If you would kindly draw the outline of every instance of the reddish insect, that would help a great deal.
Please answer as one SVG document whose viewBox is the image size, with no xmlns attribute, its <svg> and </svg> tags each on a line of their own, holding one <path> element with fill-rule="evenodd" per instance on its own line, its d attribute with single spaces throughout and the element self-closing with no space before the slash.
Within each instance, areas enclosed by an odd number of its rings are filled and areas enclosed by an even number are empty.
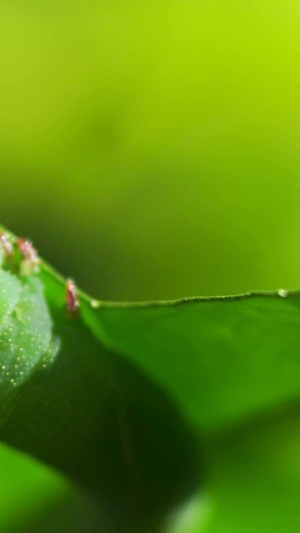
<svg viewBox="0 0 300 533">
<path fill-rule="evenodd" d="M 19 238 L 17 241 L 17 245 L 20 252 L 24 258 L 29 260 L 33 263 L 38 264 L 39 262 L 36 249 L 35 249 L 30 241 L 23 238 Z"/>
<path fill-rule="evenodd" d="M 13 248 L 11 243 L 8 239 L 4 233 L 0 232 L 0 244 L 3 250 L 6 257 L 12 257 L 13 255 Z"/>
<path fill-rule="evenodd" d="M 66 288 L 65 299 L 67 312 L 74 316 L 78 315 L 79 309 L 79 302 L 78 298 L 77 291 L 74 281 L 72 279 L 68 279 L 67 281 Z"/>
<path fill-rule="evenodd" d="M 21 263 L 21 275 L 29 275 L 33 272 L 38 272 L 38 266 L 40 262 L 37 253 L 36 249 L 32 245 L 31 241 L 20 237 L 17 241 L 17 246 L 24 260 Z"/>
</svg>

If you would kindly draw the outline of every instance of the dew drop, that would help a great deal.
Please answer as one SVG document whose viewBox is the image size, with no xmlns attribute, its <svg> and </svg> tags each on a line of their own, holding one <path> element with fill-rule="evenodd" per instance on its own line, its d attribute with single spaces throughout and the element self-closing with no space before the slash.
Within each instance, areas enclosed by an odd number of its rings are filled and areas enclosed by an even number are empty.
<svg viewBox="0 0 300 533">
<path fill-rule="evenodd" d="M 278 296 L 282 297 L 280 298 L 284 298 L 288 297 L 289 294 L 287 290 L 285 289 L 279 289 L 278 292 Z"/>
</svg>

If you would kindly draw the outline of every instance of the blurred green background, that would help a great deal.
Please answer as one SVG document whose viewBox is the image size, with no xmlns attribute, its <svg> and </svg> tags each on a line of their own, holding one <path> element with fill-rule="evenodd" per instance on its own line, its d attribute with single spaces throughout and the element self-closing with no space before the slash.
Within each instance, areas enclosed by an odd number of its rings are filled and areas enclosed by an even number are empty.
<svg viewBox="0 0 300 533">
<path fill-rule="evenodd" d="M 295 0 L 85 0 L 69 1 L 7 0 L 0 3 L 0 166 L 1 222 L 18 234 L 30 237 L 42 255 L 65 275 L 71 275 L 84 290 L 101 299 L 118 300 L 172 299 L 185 296 L 226 294 L 258 289 L 294 288 L 300 286 L 300 95 L 300 4 Z M 24 479 L 32 488 L 41 475 L 51 501 L 68 491 L 64 483 L 31 470 L 23 458 Z M 3 472 L 15 462 L 7 458 L 7 450 L 0 456 Z"/>
</svg>

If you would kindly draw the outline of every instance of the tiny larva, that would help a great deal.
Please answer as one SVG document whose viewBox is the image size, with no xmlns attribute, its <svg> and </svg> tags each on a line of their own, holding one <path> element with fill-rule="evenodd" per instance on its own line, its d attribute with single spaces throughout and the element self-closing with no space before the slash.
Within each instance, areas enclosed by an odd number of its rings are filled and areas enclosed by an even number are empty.
<svg viewBox="0 0 300 533">
<path fill-rule="evenodd" d="M 74 316 L 77 316 L 79 311 L 79 302 L 78 298 L 77 291 L 74 281 L 72 279 L 68 279 L 66 285 L 65 301 L 66 305 L 66 309 L 68 313 Z"/>
<path fill-rule="evenodd" d="M 0 243 L 6 257 L 12 257 L 13 255 L 13 248 L 11 243 L 7 237 L 4 233 L 0 232 Z"/>
<path fill-rule="evenodd" d="M 37 273 L 39 270 L 38 266 L 40 262 L 38 257 L 37 252 L 30 241 L 26 239 L 22 238 L 17 238 L 17 247 L 22 257 L 22 260 L 20 266 L 20 276 L 30 276 L 33 272 Z"/>
<path fill-rule="evenodd" d="M 38 257 L 36 249 L 34 248 L 32 243 L 28 240 L 23 238 L 18 238 L 17 241 L 17 245 L 20 252 L 23 258 L 29 260 L 32 264 L 37 265 L 38 265 L 40 261 Z"/>
</svg>

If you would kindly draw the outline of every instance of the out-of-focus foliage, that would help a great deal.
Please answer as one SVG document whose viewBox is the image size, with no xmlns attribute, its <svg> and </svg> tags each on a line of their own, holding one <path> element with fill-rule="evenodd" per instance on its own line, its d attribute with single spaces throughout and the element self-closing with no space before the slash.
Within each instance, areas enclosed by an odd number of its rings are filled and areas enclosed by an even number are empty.
<svg viewBox="0 0 300 533">
<path fill-rule="evenodd" d="M 66 481 L 56 474 L 52 473 L 49 469 L 23 454 L 18 454 L 2 444 L 0 448 L 1 481 L 0 486 L 0 530 L 5 533 L 10 533 L 28 531 L 32 531 L 32 528 L 40 522 L 44 523 L 45 518 L 56 506 L 60 506 L 62 501 L 68 501 L 71 490 Z"/>
<path fill-rule="evenodd" d="M 14 0 L 0 4 L 0 173 L 1 221 L 18 233 L 30 236 L 44 256 L 66 274 L 73 275 L 83 288 L 102 299 L 137 300 L 241 292 L 252 289 L 299 286 L 300 183 L 299 179 L 300 109 L 298 104 L 300 84 L 300 42 L 299 38 L 300 6 L 296 0 L 213 1 L 179 0 L 149 1 L 91 0 L 40 2 L 36 0 Z M 9 465 L 7 457 L 0 454 L 1 472 Z"/>
<path fill-rule="evenodd" d="M 300 109 L 298 104 L 300 44 L 299 36 L 300 6 L 296 0 L 198 1 L 194 0 L 136 1 L 102 0 L 39 2 L 35 0 L 1 2 L 0 11 L 0 127 L 1 221 L 18 233 L 31 235 L 42 254 L 65 273 L 70 273 L 91 293 L 101 298 L 124 300 L 180 297 L 190 295 L 235 293 L 255 289 L 298 285 L 300 251 L 297 237 L 300 231 L 299 180 Z"/>
</svg>

